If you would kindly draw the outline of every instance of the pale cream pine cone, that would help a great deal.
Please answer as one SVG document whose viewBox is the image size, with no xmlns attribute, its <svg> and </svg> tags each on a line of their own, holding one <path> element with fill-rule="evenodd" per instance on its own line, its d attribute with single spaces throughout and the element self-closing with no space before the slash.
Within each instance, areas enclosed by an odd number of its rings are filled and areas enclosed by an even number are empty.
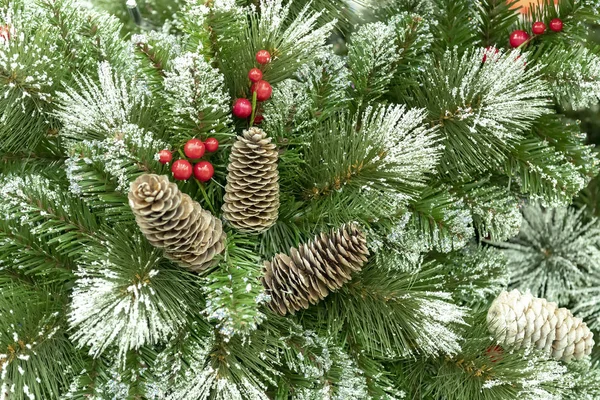
<svg viewBox="0 0 600 400">
<path fill-rule="evenodd" d="M 541 298 L 537 298 L 528 293 L 522 294 L 516 289 L 510 292 L 504 291 L 494 300 L 487 314 L 487 321 L 489 330 L 502 346 L 518 349 L 532 347 L 540 350 L 558 360 L 568 362 L 573 358 L 578 360 L 591 353 L 594 342 L 592 333 L 581 319 L 573 316 L 567 308 L 560 308 L 554 303 Z"/>
</svg>

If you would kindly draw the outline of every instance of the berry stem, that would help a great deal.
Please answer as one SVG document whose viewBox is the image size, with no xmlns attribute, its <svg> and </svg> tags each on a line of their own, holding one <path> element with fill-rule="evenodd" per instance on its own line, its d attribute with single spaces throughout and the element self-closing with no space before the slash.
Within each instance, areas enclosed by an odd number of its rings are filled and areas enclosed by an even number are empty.
<svg viewBox="0 0 600 400">
<path fill-rule="evenodd" d="M 250 126 L 253 126 L 256 114 L 257 106 L 257 93 L 258 92 L 254 91 L 252 97 L 252 113 L 250 122 Z"/>
</svg>

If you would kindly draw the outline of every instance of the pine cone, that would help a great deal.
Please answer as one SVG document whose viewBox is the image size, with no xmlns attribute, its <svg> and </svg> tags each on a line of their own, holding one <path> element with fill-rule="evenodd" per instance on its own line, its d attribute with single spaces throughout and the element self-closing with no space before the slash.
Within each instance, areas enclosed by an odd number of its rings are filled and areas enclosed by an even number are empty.
<svg viewBox="0 0 600 400">
<path fill-rule="evenodd" d="M 168 177 L 151 174 L 144 174 L 136 179 L 131 185 L 129 196 L 129 203 L 134 213 L 140 229 L 152 245 L 164 249 L 166 257 L 195 272 L 200 272 L 214 265 L 213 258 L 224 250 L 226 236 L 222 229 L 222 223 L 209 212 L 203 209 L 185 193 L 180 192 L 176 184 L 169 182 Z"/>
<path fill-rule="evenodd" d="M 279 200 L 279 177 L 277 168 L 278 154 L 276 147 L 261 129 L 253 127 L 243 132 L 233 145 L 228 168 L 226 191 L 223 208 L 224 218 L 233 226 L 240 231 L 258 233 L 266 230 L 273 226 L 278 218 Z"/>
<path fill-rule="evenodd" d="M 565 308 L 559 308 L 556 304 L 545 299 L 533 297 L 530 293 L 522 294 L 516 289 L 510 292 L 504 291 L 494 300 L 487 314 L 488 328 L 500 344 L 518 349 L 532 347 L 539 349 L 556 359 L 568 362 L 573 358 L 578 360 L 591 353 L 594 344 L 593 335 L 584 322 L 579 318 L 574 317 L 570 311 Z"/>
<path fill-rule="evenodd" d="M 307 244 L 291 249 L 290 256 L 283 254 L 276 255 L 271 262 L 264 262 L 264 274 L 261 280 L 267 292 L 271 297 L 270 308 L 275 312 L 284 315 L 288 312 L 294 313 L 303 308 L 308 308 L 310 304 L 315 304 L 326 297 L 330 292 L 339 289 L 345 283 L 351 279 L 352 272 L 360 271 L 366 261 L 369 254 L 364 233 L 354 224 L 350 224 L 333 231 L 329 235 L 322 233 Z"/>
</svg>

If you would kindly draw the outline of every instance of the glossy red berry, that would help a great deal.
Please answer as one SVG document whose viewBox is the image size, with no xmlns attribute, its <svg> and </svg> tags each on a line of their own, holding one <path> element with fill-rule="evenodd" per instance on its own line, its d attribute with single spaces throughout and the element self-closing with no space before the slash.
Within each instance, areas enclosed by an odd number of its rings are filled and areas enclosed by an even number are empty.
<svg viewBox="0 0 600 400">
<path fill-rule="evenodd" d="M 250 70 L 248 74 L 248 78 L 253 82 L 257 82 L 263 79 L 263 74 L 261 70 L 257 68 L 254 68 Z"/>
<path fill-rule="evenodd" d="M 544 22 L 538 21 L 539 22 L 535 22 L 532 27 L 532 32 L 537 35 L 540 35 L 546 32 L 546 26 Z"/>
<path fill-rule="evenodd" d="M 203 142 L 199 139 L 193 138 L 188 141 L 184 146 L 184 153 L 188 158 L 193 159 L 199 159 L 204 155 L 205 151 L 205 146 Z"/>
<path fill-rule="evenodd" d="M 526 32 L 522 30 L 515 30 L 515 31 L 511 33 L 509 41 L 510 41 L 510 45 L 514 48 L 521 46 L 521 45 L 529 40 L 529 34 Z"/>
<path fill-rule="evenodd" d="M 563 22 L 561 19 L 557 18 L 551 20 L 549 25 L 551 30 L 555 32 L 561 32 L 563 29 Z"/>
<path fill-rule="evenodd" d="M 259 50 L 256 54 L 256 60 L 259 64 L 263 65 L 268 64 L 271 60 L 271 54 L 266 50 Z"/>
<path fill-rule="evenodd" d="M 189 161 L 180 159 L 174 162 L 171 169 L 173 176 L 176 180 L 185 180 L 189 179 L 192 175 L 192 166 Z"/>
<path fill-rule="evenodd" d="M 254 120 L 254 124 L 258 125 L 259 124 L 264 120 L 264 116 L 259 114 L 257 115 L 256 115 Z"/>
<path fill-rule="evenodd" d="M 252 113 L 252 105 L 251 103 L 248 99 L 242 98 L 236 100 L 233 107 L 233 113 L 236 117 L 244 119 L 244 118 L 248 118 Z"/>
<path fill-rule="evenodd" d="M 195 178 L 202 182 L 207 182 L 213 177 L 214 173 L 214 168 L 210 162 L 206 161 L 202 161 L 194 165 L 193 172 Z"/>
<path fill-rule="evenodd" d="M 162 164 L 166 164 L 172 161 L 173 156 L 171 151 L 164 149 L 166 150 L 162 150 L 158 153 L 159 157 L 159 162 Z"/>
<path fill-rule="evenodd" d="M 217 151 L 219 147 L 219 143 L 217 139 L 215 138 L 207 138 L 204 143 L 205 145 L 206 151 L 211 152 L 209 153 L 215 152 Z"/>
<path fill-rule="evenodd" d="M 268 100 L 271 96 L 272 92 L 272 88 L 270 84 L 266 81 L 264 79 L 253 84 L 251 88 L 252 92 L 256 92 L 258 102 L 259 101 L 263 101 Z"/>
</svg>

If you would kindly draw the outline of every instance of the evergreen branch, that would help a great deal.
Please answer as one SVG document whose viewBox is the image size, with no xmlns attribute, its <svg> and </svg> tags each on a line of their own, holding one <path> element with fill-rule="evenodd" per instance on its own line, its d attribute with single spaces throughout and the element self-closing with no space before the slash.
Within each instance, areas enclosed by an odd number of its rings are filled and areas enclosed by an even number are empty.
<svg viewBox="0 0 600 400">
<path fill-rule="evenodd" d="M 416 268 L 414 272 L 388 272 L 373 265 L 364 269 L 361 273 L 338 292 L 329 295 L 321 307 L 309 309 L 300 316 L 304 325 L 311 326 L 315 324 L 327 326 L 327 332 L 340 332 L 340 340 L 344 341 L 346 336 L 359 345 L 362 350 L 371 356 L 386 359 L 395 359 L 418 354 L 436 355 L 441 353 L 454 354 L 460 350 L 459 337 L 454 330 L 456 326 L 464 324 L 465 309 L 453 304 L 449 293 L 439 291 L 431 292 L 434 279 L 440 287 L 446 278 L 440 273 L 440 268 L 429 263 Z M 392 252 L 387 258 L 391 262 L 395 256 Z"/>
<path fill-rule="evenodd" d="M 505 43 L 511 31 L 511 27 L 518 21 L 518 13 L 514 10 L 517 0 L 483 0 L 475 4 L 478 21 L 480 41 L 481 46 L 486 47 L 494 46 L 495 47 L 502 47 Z"/>
</svg>

